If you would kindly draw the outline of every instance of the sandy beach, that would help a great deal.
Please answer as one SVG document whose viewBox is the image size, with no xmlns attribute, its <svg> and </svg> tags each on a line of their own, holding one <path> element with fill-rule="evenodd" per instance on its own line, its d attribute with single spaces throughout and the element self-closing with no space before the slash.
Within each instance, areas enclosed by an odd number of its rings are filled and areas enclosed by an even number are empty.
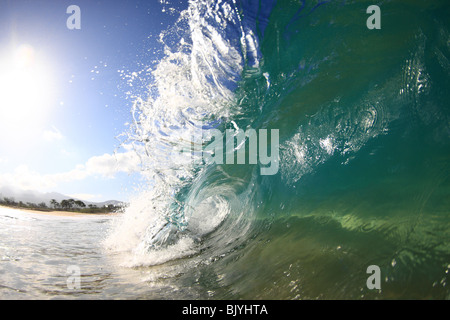
<svg viewBox="0 0 450 320">
<path fill-rule="evenodd" d="M 24 208 L 17 208 L 13 207 L 3 206 L 0 205 L 0 208 L 10 209 L 15 210 L 32 213 L 47 215 L 55 216 L 76 217 L 97 216 L 109 215 L 113 215 L 116 213 L 106 213 L 108 214 L 100 213 L 84 213 L 65 211 L 45 211 L 35 210 Z"/>
</svg>

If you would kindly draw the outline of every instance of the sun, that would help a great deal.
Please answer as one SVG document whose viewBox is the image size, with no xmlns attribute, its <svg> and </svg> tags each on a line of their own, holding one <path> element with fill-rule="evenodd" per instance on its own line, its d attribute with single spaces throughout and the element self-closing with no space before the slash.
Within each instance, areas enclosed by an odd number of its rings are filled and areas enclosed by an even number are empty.
<svg viewBox="0 0 450 320">
<path fill-rule="evenodd" d="M 35 130 L 43 124 L 48 116 L 54 91 L 50 75 L 50 68 L 36 52 L 35 48 L 30 45 L 25 44 L 19 46 L 0 58 L 0 124 L 2 127 L 2 135 L 6 130 L 13 135 L 25 135 L 36 134 Z"/>
</svg>

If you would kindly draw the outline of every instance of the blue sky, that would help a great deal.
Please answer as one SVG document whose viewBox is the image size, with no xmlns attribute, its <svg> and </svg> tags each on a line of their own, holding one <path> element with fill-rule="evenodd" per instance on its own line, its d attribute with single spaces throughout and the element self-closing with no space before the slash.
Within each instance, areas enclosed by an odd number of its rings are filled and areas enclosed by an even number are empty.
<svg viewBox="0 0 450 320">
<path fill-rule="evenodd" d="M 157 42 L 160 32 L 174 23 L 179 14 L 176 14 L 188 4 L 174 1 L 79 1 L 10 0 L 0 2 L 0 187 L 6 185 L 45 192 L 54 191 L 92 201 L 100 201 L 112 199 L 127 200 L 134 187 L 141 182 L 138 174 L 134 173 L 138 167 L 137 159 L 129 149 L 119 147 L 119 142 L 115 137 L 127 130 L 132 102 L 129 94 L 146 95 L 145 87 L 149 80 L 147 71 L 161 56 L 161 44 Z M 81 30 L 69 30 L 65 24 L 70 15 L 65 12 L 69 5 L 77 5 L 81 10 Z M 139 81 L 134 81 L 131 88 L 126 77 L 142 70 Z"/>
</svg>

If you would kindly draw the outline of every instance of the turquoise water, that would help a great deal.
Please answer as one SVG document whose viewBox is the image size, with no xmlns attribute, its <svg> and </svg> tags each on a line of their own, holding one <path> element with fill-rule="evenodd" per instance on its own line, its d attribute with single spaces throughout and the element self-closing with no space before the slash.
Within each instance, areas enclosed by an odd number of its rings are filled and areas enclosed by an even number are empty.
<svg viewBox="0 0 450 320">
<path fill-rule="evenodd" d="M 381 29 L 369 30 L 366 26 L 368 1 L 250 1 L 240 4 L 195 2 L 165 36 L 179 45 L 167 45 L 166 56 L 154 70 L 156 82 L 150 89 L 157 93 L 148 100 L 137 102 L 134 111 L 136 120 L 130 131 L 128 143 L 132 142 L 144 160 L 144 173 L 152 186 L 133 202 L 126 212 L 123 225 L 112 233 L 113 247 L 134 252 L 134 266 L 183 264 L 186 268 L 176 281 L 188 287 L 201 284 L 213 298 L 276 299 L 399 299 L 448 299 L 448 272 L 450 268 L 449 199 L 449 171 L 450 139 L 448 94 L 450 69 L 449 5 L 444 1 L 388 1 L 381 4 Z M 279 169 L 276 175 L 261 175 L 258 164 L 193 164 L 177 157 L 177 146 L 206 143 L 187 138 L 200 126 L 207 132 L 213 129 L 279 129 Z M 369 265 L 379 265 L 381 288 L 373 290 L 366 286 Z M 126 231 L 132 229 L 133 241 L 124 246 L 124 238 L 131 239 Z"/>
<path fill-rule="evenodd" d="M 129 276 L 119 277 L 116 271 L 100 276 L 103 280 L 94 297 L 134 298 L 164 298 L 205 299 L 448 299 L 450 295 L 448 283 L 450 266 L 450 165 L 450 109 L 448 89 L 450 84 L 449 1 L 387 1 L 380 3 L 381 30 L 369 30 L 366 26 L 368 1 L 306 1 L 192 1 L 176 24 L 160 36 L 166 47 L 165 55 L 152 70 L 153 82 L 148 86 L 149 97 L 137 98 L 132 110 L 134 120 L 126 134 L 124 145 L 132 145 L 141 158 L 145 184 L 124 213 L 111 221 L 101 238 L 101 257 L 87 262 L 93 270 L 102 267 L 104 259 Z M 279 129 L 279 171 L 273 175 L 261 175 L 259 164 L 208 164 L 186 158 L 180 150 L 193 145 L 204 147 L 207 143 L 191 138 L 200 127 L 207 136 L 214 129 Z M 369 289 L 366 283 L 370 264 L 380 267 L 380 289 Z"/>
<path fill-rule="evenodd" d="M 381 29 L 369 30 L 366 26 L 368 1 L 273 1 L 216 4 L 205 1 L 192 3 L 180 20 L 162 39 L 168 36 L 166 56 L 153 71 L 156 81 L 150 88 L 155 93 L 150 99 L 137 102 L 133 111 L 136 118 L 128 137 L 143 158 L 144 173 L 152 186 L 134 201 L 125 213 L 123 223 L 111 235 L 112 248 L 133 252 L 133 265 L 144 268 L 153 265 L 183 265 L 185 269 L 176 281 L 188 287 L 201 284 L 212 298 L 277 299 L 445 299 L 449 298 L 448 273 L 450 268 L 449 179 L 450 131 L 448 95 L 450 68 L 449 4 L 444 1 L 388 1 L 381 4 Z M 206 143 L 187 139 L 199 125 L 207 132 L 212 129 L 279 129 L 279 169 L 276 175 L 261 175 L 258 164 L 193 164 L 177 157 L 177 146 Z M 380 266 L 381 289 L 371 290 L 366 286 L 369 265 Z"/>
</svg>

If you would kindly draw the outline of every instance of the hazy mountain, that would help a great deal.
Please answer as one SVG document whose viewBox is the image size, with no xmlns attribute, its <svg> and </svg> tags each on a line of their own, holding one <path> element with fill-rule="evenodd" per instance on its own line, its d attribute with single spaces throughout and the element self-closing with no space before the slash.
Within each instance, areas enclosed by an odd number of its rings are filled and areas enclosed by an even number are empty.
<svg viewBox="0 0 450 320">
<path fill-rule="evenodd" d="M 119 205 L 123 202 L 115 200 L 110 200 L 102 202 L 92 202 L 74 198 L 66 195 L 55 192 L 44 193 L 36 191 L 30 190 L 23 190 L 15 188 L 9 187 L 0 187 L 0 199 L 3 199 L 4 197 L 13 198 L 17 202 L 21 201 L 24 203 L 28 202 L 37 204 L 44 202 L 49 206 L 52 199 L 54 199 L 59 202 L 63 200 L 68 199 L 81 200 L 87 205 L 91 204 L 100 207 L 107 205 Z"/>
</svg>

